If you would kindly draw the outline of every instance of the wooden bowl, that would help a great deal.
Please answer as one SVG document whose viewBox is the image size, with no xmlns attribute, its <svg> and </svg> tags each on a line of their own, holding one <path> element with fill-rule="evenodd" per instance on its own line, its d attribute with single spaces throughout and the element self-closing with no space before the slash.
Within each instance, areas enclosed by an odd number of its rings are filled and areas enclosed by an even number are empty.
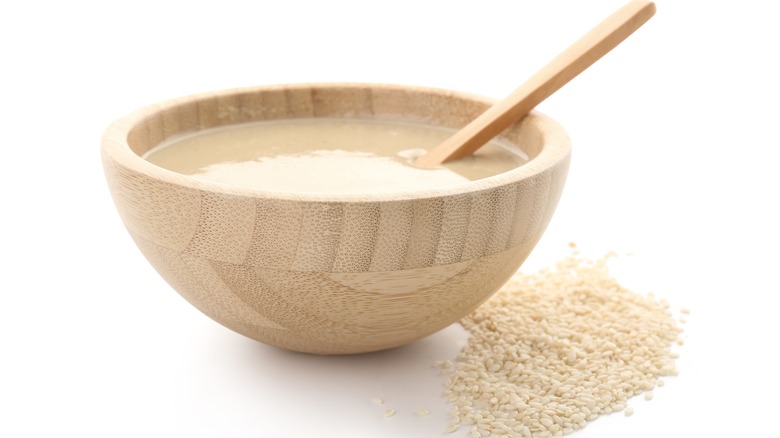
<svg viewBox="0 0 780 438">
<path fill-rule="evenodd" d="M 121 219 L 142 253 L 169 284 L 199 310 L 230 329 L 264 343 L 291 350 L 324 354 L 343 354 L 375 351 L 403 345 L 438 331 L 458 320 L 486 300 L 519 268 L 541 236 L 552 215 L 564 185 L 569 163 L 570 143 L 562 128 L 549 118 L 534 112 L 502 135 L 528 154 L 530 162 L 503 174 L 437 190 L 371 195 L 282 194 L 200 180 L 155 166 L 141 158 L 142 154 L 172 135 L 230 124 L 281 118 L 336 117 L 398 119 L 460 128 L 491 104 L 490 100 L 451 91 L 403 86 L 355 84 L 305 84 L 248 88 L 198 95 L 151 106 L 128 115 L 111 125 L 102 139 L 102 157 L 107 181 Z"/>
</svg>

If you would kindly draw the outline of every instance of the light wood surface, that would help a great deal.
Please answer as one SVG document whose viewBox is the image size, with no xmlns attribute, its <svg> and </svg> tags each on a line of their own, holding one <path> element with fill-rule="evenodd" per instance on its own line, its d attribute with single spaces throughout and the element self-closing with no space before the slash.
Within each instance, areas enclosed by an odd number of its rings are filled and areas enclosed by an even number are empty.
<svg viewBox="0 0 780 438">
<path fill-rule="evenodd" d="M 633 0 L 610 16 L 555 58 L 507 97 L 492 106 L 461 130 L 441 144 L 416 160 L 414 165 L 424 168 L 433 168 L 445 162 L 471 154 L 513 123 L 517 122 L 540 103 L 615 47 L 651 18 L 655 12 L 655 3 L 645 0 Z"/>
<path fill-rule="evenodd" d="M 227 327 L 259 341 L 286 349 L 323 354 L 359 353 L 396 347 L 428 335 L 452 324 L 492 295 L 527 257 L 550 220 L 562 190 L 569 163 L 569 141 L 561 127 L 547 117 L 534 113 L 505 132 L 506 139 L 520 146 L 532 158 L 527 164 L 504 174 L 440 190 L 382 195 L 321 196 L 310 194 L 282 194 L 203 181 L 156 167 L 139 156 L 170 136 L 228 124 L 271 119 L 306 117 L 349 117 L 399 119 L 460 128 L 490 105 L 490 101 L 449 91 L 389 85 L 339 84 L 307 84 L 251 88 L 204 94 L 155 105 L 130 114 L 109 127 L 103 138 L 102 155 L 107 181 L 120 216 L 138 247 L 163 278 L 196 308 Z"/>
</svg>

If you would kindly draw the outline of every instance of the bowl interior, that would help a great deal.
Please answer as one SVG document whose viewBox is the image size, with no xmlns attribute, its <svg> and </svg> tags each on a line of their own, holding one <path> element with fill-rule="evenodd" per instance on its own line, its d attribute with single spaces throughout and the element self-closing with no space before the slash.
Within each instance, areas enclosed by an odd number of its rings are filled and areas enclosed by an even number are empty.
<svg viewBox="0 0 780 438">
<path fill-rule="evenodd" d="M 140 157 L 169 138 L 216 127 L 249 122 L 318 117 L 396 120 L 459 129 L 484 111 L 492 102 L 488 99 L 445 90 L 388 85 L 344 84 L 301 84 L 293 85 L 233 90 L 226 92 L 204 94 L 166 102 L 137 112 L 114 125 L 116 135 L 106 135 L 103 148 L 125 164 L 156 178 L 165 179 L 181 185 L 244 195 L 252 194 L 285 198 L 320 200 L 354 200 L 365 199 L 365 195 L 326 195 L 270 193 L 259 188 L 238 187 L 212 182 L 205 183 L 194 178 L 172 172 L 149 163 Z M 487 189 L 531 176 L 555 163 L 568 153 L 568 140 L 560 127 L 551 120 L 536 112 L 500 134 L 504 144 L 516 148 L 529 158 L 529 162 L 511 171 L 456 187 L 396 193 L 394 197 L 401 199 L 436 196 Z M 388 199 L 394 196 L 381 194 L 376 199 Z"/>
</svg>

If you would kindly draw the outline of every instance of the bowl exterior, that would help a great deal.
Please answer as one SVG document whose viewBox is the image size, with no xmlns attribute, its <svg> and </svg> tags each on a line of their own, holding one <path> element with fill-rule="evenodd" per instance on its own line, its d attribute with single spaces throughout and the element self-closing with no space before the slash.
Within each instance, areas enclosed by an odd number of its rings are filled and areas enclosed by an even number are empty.
<svg viewBox="0 0 780 438">
<path fill-rule="evenodd" d="M 564 184 L 569 162 L 568 153 L 526 178 L 467 192 L 395 199 L 335 200 L 292 199 L 237 194 L 156 177 L 118 158 L 104 143 L 103 158 L 105 173 L 115 204 L 129 233 L 150 263 L 175 290 L 202 312 L 227 327 L 261 342 L 291 350 L 324 354 L 349 354 L 397 347 L 435 332 L 460 319 L 491 296 L 520 266 L 540 238 L 553 213 Z"/>
</svg>

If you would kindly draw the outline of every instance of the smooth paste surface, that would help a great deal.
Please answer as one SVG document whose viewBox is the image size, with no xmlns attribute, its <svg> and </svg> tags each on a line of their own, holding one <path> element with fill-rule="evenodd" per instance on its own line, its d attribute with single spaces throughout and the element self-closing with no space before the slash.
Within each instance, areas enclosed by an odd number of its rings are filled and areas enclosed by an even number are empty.
<svg viewBox="0 0 780 438">
<path fill-rule="evenodd" d="M 171 138 L 144 156 L 150 162 L 173 171 L 213 181 L 274 191 L 321 193 L 384 193 L 450 186 L 495 175 L 513 169 L 526 161 L 517 148 L 494 141 L 480 149 L 474 156 L 458 160 L 436 169 L 418 169 L 409 164 L 413 159 L 450 136 L 455 131 L 443 128 L 406 122 L 360 119 L 305 118 L 238 124 Z"/>
</svg>

